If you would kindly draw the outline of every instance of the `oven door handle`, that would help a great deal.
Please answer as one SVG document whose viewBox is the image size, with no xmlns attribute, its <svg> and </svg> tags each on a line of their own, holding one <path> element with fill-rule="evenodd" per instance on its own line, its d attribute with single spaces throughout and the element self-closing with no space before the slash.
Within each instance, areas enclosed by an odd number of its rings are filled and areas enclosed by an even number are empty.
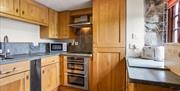
<svg viewBox="0 0 180 91">
<path fill-rule="evenodd" d="M 83 75 L 71 74 L 67 74 L 68 76 L 72 76 L 83 77 L 87 77 L 87 75 L 81 76 Z"/>
<path fill-rule="evenodd" d="M 85 63 L 81 63 L 73 62 L 67 62 L 67 64 L 76 64 L 85 65 Z"/>
</svg>

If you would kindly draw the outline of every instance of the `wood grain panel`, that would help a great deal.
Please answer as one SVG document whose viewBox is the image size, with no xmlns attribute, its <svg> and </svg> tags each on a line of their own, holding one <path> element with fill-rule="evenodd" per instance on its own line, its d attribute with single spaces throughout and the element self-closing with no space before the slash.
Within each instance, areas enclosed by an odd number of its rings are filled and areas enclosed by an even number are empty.
<svg viewBox="0 0 180 91">
<path fill-rule="evenodd" d="M 57 87 L 57 68 L 56 64 L 53 64 L 46 66 L 40 69 L 42 70 L 41 73 L 42 74 L 41 77 L 42 81 L 41 79 L 42 87 L 42 91 L 51 91 Z"/>
<path fill-rule="evenodd" d="M 125 63 L 124 56 L 124 48 L 117 48 L 116 51 L 112 51 L 111 48 L 100 48 L 102 49 L 97 48 L 93 54 L 93 82 L 92 91 L 125 91 L 125 66 L 124 61 Z"/>
<path fill-rule="evenodd" d="M 26 70 L 30 70 L 30 62 L 28 61 L 24 61 L 22 62 L 18 62 L 10 64 L 8 64 L 0 65 L 0 78 L 1 78 L 11 75 L 18 73 L 28 71 Z"/>
<path fill-rule="evenodd" d="M 132 84 L 132 83 L 128 85 L 132 85 L 131 86 L 128 91 L 177 91 L 172 89 L 166 88 L 165 88 L 157 86 L 148 85 L 140 84 Z"/>
<path fill-rule="evenodd" d="M 29 72 L 23 72 L 25 73 L 21 73 L 14 75 L 13 75 L 3 78 L 0 79 L 0 91 L 30 91 L 30 82 L 29 78 L 26 77 L 29 76 Z"/>
<path fill-rule="evenodd" d="M 92 13 L 92 8 L 87 8 L 83 9 L 75 10 L 71 11 L 71 14 L 69 15 L 74 16 L 87 15 L 91 15 Z"/>
<path fill-rule="evenodd" d="M 93 35 L 93 46 L 96 47 L 125 47 L 125 0 L 110 0 L 112 1 L 106 0 L 93 0 Z M 108 12 L 105 12 L 106 11 Z"/>
<path fill-rule="evenodd" d="M 12 15 L 19 16 L 20 14 L 19 0 L 0 0 L 0 12 Z"/>
<path fill-rule="evenodd" d="M 59 20 L 58 18 L 58 23 L 59 37 L 61 39 L 67 39 L 74 38 L 75 34 L 74 33 L 70 27 L 69 25 L 70 23 L 70 11 L 65 11 L 63 12 L 59 12 L 58 16 Z"/>
</svg>

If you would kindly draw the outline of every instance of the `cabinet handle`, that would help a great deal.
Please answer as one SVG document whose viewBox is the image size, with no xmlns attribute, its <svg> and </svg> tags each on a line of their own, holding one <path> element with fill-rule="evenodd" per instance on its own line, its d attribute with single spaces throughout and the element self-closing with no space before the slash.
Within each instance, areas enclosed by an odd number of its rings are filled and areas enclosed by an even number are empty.
<svg viewBox="0 0 180 91">
<path fill-rule="evenodd" d="M 20 10 L 16 9 L 16 13 L 20 12 L 18 11 Z"/>
<path fill-rule="evenodd" d="M 22 12 L 23 16 L 25 12 L 23 10 Z"/>
<path fill-rule="evenodd" d="M 30 79 L 29 78 L 28 74 L 26 77 L 26 80 Z"/>
<path fill-rule="evenodd" d="M 53 64 L 56 60 L 52 60 Z"/>
<path fill-rule="evenodd" d="M 42 73 L 44 74 L 45 72 L 43 69 Z"/>
<path fill-rule="evenodd" d="M 180 58 L 180 51 L 178 55 Z"/>
<path fill-rule="evenodd" d="M 13 72 L 17 69 L 16 68 L 15 66 L 12 70 L 4 72 L 0 71 L 0 74 L 8 74 Z"/>
</svg>

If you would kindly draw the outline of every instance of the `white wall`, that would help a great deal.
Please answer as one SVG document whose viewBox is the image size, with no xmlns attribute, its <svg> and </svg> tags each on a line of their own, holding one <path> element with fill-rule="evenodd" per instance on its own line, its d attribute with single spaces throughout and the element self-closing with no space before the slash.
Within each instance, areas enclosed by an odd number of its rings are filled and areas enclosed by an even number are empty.
<svg viewBox="0 0 180 91">
<path fill-rule="evenodd" d="M 127 0 L 127 23 L 126 27 L 127 31 L 126 40 L 127 38 L 126 55 L 128 56 L 132 56 L 136 57 L 140 56 L 141 51 L 144 44 L 144 33 L 145 35 L 144 30 L 144 0 Z M 131 44 L 135 44 L 137 48 L 138 49 L 130 49 L 129 45 Z M 132 34 L 134 34 L 134 39 L 132 38 Z"/>
<path fill-rule="evenodd" d="M 8 35 L 10 43 L 11 42 L 48 42 L 52 40 L 40 39 L 40 27 L 39 25 L 35 25 L 23 22 L 10 19 L 0 17 L 0 39 L 1 43 L 3 41 L 3 37 L 6 35 Z"/>
</svg>

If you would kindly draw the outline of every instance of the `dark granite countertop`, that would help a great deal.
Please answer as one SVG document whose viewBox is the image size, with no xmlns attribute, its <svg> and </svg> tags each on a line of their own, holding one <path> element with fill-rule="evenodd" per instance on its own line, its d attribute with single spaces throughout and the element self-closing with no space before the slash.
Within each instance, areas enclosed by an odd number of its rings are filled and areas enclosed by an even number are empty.
<svg viewBox="0 0 180 91">
<path fill-rule="evenodd" d="M 0 65 L 13 63 L 17 62 L 26 61 L 31 61 L 32 60 L 41 58 L 46 57 L 57 55 L 72 56 L 79 56 L 88 57 L 92 57 L 92 54 L 87 54 L 81 53 L 83 54 L 79 53 L 74 53 L 63 52 L 59 53 L 41 53 L 27 54 L 14 55 L 10 56 L 10 57 L 14 59 L 8 59 L 4 60 L 0 59 Z"/>
<path fill-rule="evenodd" d="M 171 88 L 175 89 L 180 90 L 180 76 L 177 75 L 170 71 L 171 70 L 163 69 L 150 68 L 148 67 L 149 68 L 135 67 L 131 67 L 128 65 L 130 61 L 129 62 L 127 58 L 127 66 L 129 81 L 132 83 L 137 83 L 151 85 L 155 85 L 164 87 Z"/>
</svg>

